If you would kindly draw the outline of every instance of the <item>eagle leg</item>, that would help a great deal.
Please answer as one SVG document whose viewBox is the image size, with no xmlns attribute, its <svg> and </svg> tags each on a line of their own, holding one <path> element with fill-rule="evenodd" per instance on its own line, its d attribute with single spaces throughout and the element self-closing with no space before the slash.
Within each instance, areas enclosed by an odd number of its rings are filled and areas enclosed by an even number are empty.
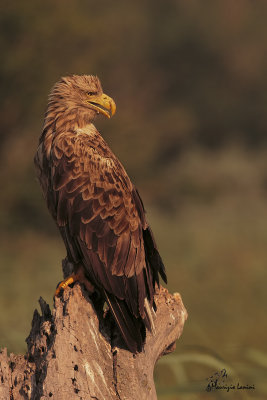
<svg viewBox="0 0 267 400">
<path fill-rule="evenodd" d="M 55 297 L 60 295 L 61 289 L 63 289 L 64 290 L 65 288 L 78 280 L 76 274 L 72 274 L 72 275 L 68 277 L 64 280 L 59 283 L 56 289 L 55 293 Z"/>
<path fill-rule="evenodd" d="M 67 289 L 65 288 L 73 283 L 78 282 L 83 283 L 87 290 L 91 295 L 94 291 L 94 287 L 85 276 L 83 268 L 80 264 L 79 266 L 76 266 L 76 272 L 72 274 L 68 277 L 59 283 L 56 289 L 55 293 L 55 297 L 60 295 L 61 290 Z"/>
</svg>

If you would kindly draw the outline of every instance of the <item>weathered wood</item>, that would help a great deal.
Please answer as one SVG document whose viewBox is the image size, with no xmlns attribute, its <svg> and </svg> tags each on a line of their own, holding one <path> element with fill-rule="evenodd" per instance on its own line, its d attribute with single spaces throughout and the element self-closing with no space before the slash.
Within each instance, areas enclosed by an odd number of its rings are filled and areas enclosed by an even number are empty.
<svg viewBox="0 0 267 400">
<path fill-rule="evenodd" d="M 174 350 L 176 341 L 182 333 L 187 314 L 179 294 L 170 295 L 166 289 L 161 287 L 157 292 L 155 298 L 157 309 L 155 320 L 156 335 L 148 333 L 143 352 L 134 355 L 127 351 L 108 311 L 104 317 L 96 308 L 81 285 L 77 284 L 72 288 L 67 288 L 61 297 L 55 299 L 55 305 L 52 313 L 44 300 L 40 298 L 41 316 L 36 310 L 34 313 L 31 332 L 27 340 L 28 350 L 25 356 L 12 354 L 8 356 L 5 348 L 0 354 L 0 399 L 22 400 L 29 399 L 83 400 L 136 399 L 145 400 L 157 398 L 153 378 L 154 365 L 160 357 Z"/>
</svg>

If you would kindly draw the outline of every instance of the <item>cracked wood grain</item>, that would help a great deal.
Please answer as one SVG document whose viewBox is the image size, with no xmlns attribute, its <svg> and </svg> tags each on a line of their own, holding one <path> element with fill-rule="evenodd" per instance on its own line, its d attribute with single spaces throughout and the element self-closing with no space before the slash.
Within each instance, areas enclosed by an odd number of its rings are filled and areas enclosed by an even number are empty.
<svg viewBox="0 0 267 400">
<path fill-rule="evenodd" d="M 94 306 L 86 291 L 77 283 L 73 288 L 67 288 L 61 297 L 55 299 L 54 308 L 52 312 L 44 300 L 40 299 L 41 314 L 35 310 L 33 318 L 31 331 L 27 339 L 28 350 L 26 355 L 7 355 L 6 348 L 0 352 L 0 398 L 4 400 L 43 400 L 47 399 L 64 400 L 86 400 L 90 399 L 105 400 L 113 399 L 120 400 L 136 399 L 153 400 L 157 398 L 153 377 L 155 363 L 162 356 L 174 350 L 176 341 L 182 333 L 187 314 L 179 294 L 170 295 L 166 289 L 161 287 L 157 292 L 155 298 L 157 309 L 155 324 L 156 333 L 154 336 L 148 332 L 146 342 L 142 352 L 134 355 L 126 349 L 109 313 L 104 316 Z"/>
</svg>

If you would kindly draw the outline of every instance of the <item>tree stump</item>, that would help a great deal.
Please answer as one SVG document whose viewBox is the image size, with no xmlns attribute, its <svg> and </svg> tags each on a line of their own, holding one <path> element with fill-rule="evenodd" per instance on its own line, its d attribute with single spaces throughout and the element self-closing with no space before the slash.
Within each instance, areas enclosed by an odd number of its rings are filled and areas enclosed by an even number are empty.
<svg viewBox="0 0 267 400">
<path fill-rule="evenodd" d="M 7 349 L 0 351 L 0 399 L 21 400 L 53 399 L 58 400 L 104 400 L 115 399 L 119 400 L 134 399 L 157 399 L 153 376 L 154 365 L 160 357 L 171 352 L 175 349 L 175 342 L 181 334 L 187 314 L 179 294 L 170 295 L 162 286 L 157 291 L 155 297 L 157 308 L 155 320 L 155 336 L 148 332 L 144 348 L 141 353 L 133 354 L 126 349 L 112 318 L 107 310 L 105 315 L 97 310 L 82 285 L 76 283 L 73 288 L 66 288 L 62 296 L 55 299 L 54 308 L 52 312 L 44 300 L 40 298 L 41 315 L 35 309 L 30 335 L 26 340 L 28 347 L 26 355 L 7 355 Z"/>
</svg>

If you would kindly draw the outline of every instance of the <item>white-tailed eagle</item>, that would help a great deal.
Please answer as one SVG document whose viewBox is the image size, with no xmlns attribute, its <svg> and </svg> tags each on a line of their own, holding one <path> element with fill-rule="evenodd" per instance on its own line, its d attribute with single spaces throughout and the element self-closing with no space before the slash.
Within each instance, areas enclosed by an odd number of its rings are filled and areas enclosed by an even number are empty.
<svg viewBox="0 0 267 400">
<path fill-rule="evenodd" d="M 67 250 L 67 258 L 74 266 L 74 274 L 61 283 L 56 293 L 69 284 L 77 280 L 84 282 L 88 289 L 93 288 L 107 303 L 119 328 L 127 347 L 133 352 L 141 351 L 145 338 L 145 328 L 153 330 L 153 319 L 151 310 L 154 305 L 155 284 L 159 284 L 159 273 L 166 283 L 165 270 L 150 228 L 147 222 L 142 201 L 124 168 L 95 127 L 92 120 L 100 113 L 110 118 L 115 112 L 116 108 L 114 100 L 104 94 L 99 79 L 94 76 L 73 76 L 63 78 L 55 85 L 50 94 L 44 125 L 35 159 L 38 176 L 48 208 L 60 231 Z"/>
</svg>

